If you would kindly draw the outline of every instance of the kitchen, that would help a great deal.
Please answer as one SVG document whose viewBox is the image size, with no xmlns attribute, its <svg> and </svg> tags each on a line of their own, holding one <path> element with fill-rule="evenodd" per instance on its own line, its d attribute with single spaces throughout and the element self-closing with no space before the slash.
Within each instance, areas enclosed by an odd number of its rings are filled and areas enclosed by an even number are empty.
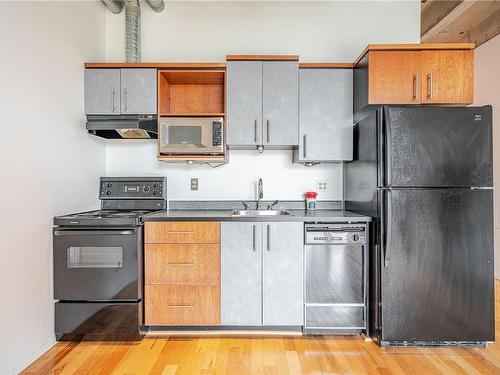
<svg viewBox="0 0 500 375">
<path fill-rule="evenodd" d="M 355 77 L 357 70 L 339 65 L 318 65 L 320 68 L 306 64 L 352 64 L 369 44 L 418 44 L 420 42 L 419 2 L 361 2 L 361 3 L 327 2 L 314 4 L 299 3 L 190 3 L 190 2 L 167 2 L 165 12 L 157 14 L 148 3 L 141 4 L 142 19 L 142 62 L 157 61 L 162 67 L 143 66 L 140 69 L 179 70 L 186 60 L 198 65 L 217 64 L 212 70 L 222 70 L 225 76 L 223 81 L 226 104 L 223 100 L 214 104 L 225 110 L 210 111 L 214 118 L 223 117 L 226 128 L 222 134 L 228 148 L 223 160 L 211 160 L 209 164 L 201 164 L 191 157 L 175 163 L 158 160 L 158 139 L 102 140 L 86 131 L 85 107 L 88 101 L 85 96 L 84 63 L 88 63 L 87 69 L 120 70 L 124 67 L 108 66 L 105 68 L 89 65 L 125 61 L 124 13 L 114 14 L 100 2 L 44 4 L 45 10 L 29 2 L 27 4 L 1 4 L 7 9 L 3 14 L 15 12 L 16 16 L 37 26 L 39 30 L 52 30 L 54 19 L 62 20 L 59 28 L 72 31 L 64 35 L 74 42 L 75 51 L 72 48 L 47 48 L 52 52 L 48 55 L 45 49 L 36 50 L 44 44 L 37 37 L 49 43 L 49 47 L 69 43 L 61 40 L 61 31 L 39 35 L 26 34 L 21 40 L 33 40 L 31 47 L 43 57 L 39 64 L 28 63 L 33 51 L 16 51 L 17 66 L 9 63 L 7 71 L 16 71 L 26 63 L 23 79 L 31 79 L 33 90 L 24 92 L 22 97 L 33 97 L 33 115 L 37 120 L 28 124 L 44 123 L 44 129 L 34 127 L 24 140 L 32 147 L 23 146 L 24 156 L 3 158 L 9 161 L 5 190 L 23 193 L 23 204 L 35 208 L 33 215 L 18 215 L 15 202 L 5 202 L 6 212 L 11 212 L 4 228 L 2 251 L 6 251 L 10 266 L 2 268 L 7 294 L 12 301 L 4 312 L 8 346 L 2 347 L 2 371 L 18 373 L 40 356 L 43 358 L 26 371 L 40 372 L 47 360 L 66 352 L 65 358 L 61 364 L 69 373 L 78 363 L 72 361 L 71 346 L 61 342 L 43 356 L 54 345 L 57 331 L 57 268 L 53 263 L 52 217 L 63 217 L 71 213 L 94 210 L 100 207 L 119 211 L 129 202 L 121 194 L 156 194 L 154 199 L 137 199 L 129 204 L 134 209 L 153 209 L 142 204 L 158 204 L 154 209 L 170 208 L 167 213 L 155 213 L 144 216 L 145 317 L 146 321 L 155 317 L 148 314 L 147 298 L 153 296 L 152 290 L 167 291 L 170 285 L 180 282 L 169 277 L 181 277 L 181 272 L 148 272 L 148 256 L 159 249 L 220 249 L 220 261 L 217 262 L 217 253 L 208 259 L 212 271 L 204 275 L 206 283 L 197 289 L 217 290 L 213 295 L 221 299 L 218 324 L 232 328 L 221 336 L 220 330 L 207 328 L 210 324 L 191 324 L 207 331 L 201 336 L 201 331 L 186 332 L 186 324 L 147 324 L 156 327 L 137 346 L 142 350 L 154 339 L 158 347 L 152 347 L 151 357 L 159 359 L 137 363 L 126 357 L 122 368 L 118 364 L 108 364 L 118 372 L 146 373 L 153 370 L 155 364 L 175 372 L 198 373 L 204 371 L 237 373 L 237 364 L 231 363 L 227 353 L 216 354 L 220 339 L 223 346 L 236 347 L 238 352 L 251 349 L 247 345 L 264 345 L 266 355 L 277 355 L 268 366 L 279 373 L 290 373 L 294 363 L 299 372 L 314 369 L 315 360 L 306 356 L 302 359 L 309 349 L 326 360 L 340 361 L 355 374 L 376 371 L 375 367 L 386 367 L 393 353 L 415 359 L 421 363 L 412 362 L 416 372 L 427 371 L 429 374 L 437 371 L 414 352 L 408 352 L 407 349 L 380 349 L 377 342 L 367 341 L 372 335 L 362 332 L 363 336 L 302 336 L 303 324 L 266 324 L 266 305 L 271 317 L 279 317 L 283 307 L 278 303 L 273 308 L 272 301 L 295 301 L 303 296 L 297 292 L 309 273 L 296 272 L 306 249 L 316 245 L 308 243 L 307 234 L 315 232 L 314 224 L 356 223 L 356 240 L 371 244 L 370 227 L 376 215 L 339 211 L 344 203 L 347 209 L 356 190 L 348 188 L 351 180 L 346 157 L 309 167 L 302 164 L 309 162 L 324 161 L 319 158 L 299 161 L 314 151 L 314 148 L 303 146 L 313 138 L 307 134 L 297 134 L 298 145 L 276 143 L 276 147 L 265 147 L 276 140 L 273 126 L 281 125 L 274 119 L 266 123 L 265 116 L 258 119 L 258 126 L 247 132 L 257 142 L 241 145 L 231 138 L 231 119 L 239 106 L 231 101 L 231 62 L 256 62 L 263 67 L 272 56 L 280 55 L 278 61 L 296 65 L 297 72 L 312 72 L 309 78 L 297 77 L 297 106 L 308 104 L 299 100 L 305 97 L 307 85 L 302 84 L 311 79 L 311 87 L 323 90 L 319 99 L 336 94 L 323 78 L 314 81 L 314 74 L 329 69 L 343 73 L 350 71 Z M 474 101 L 466 99 L 458 103 L 479 105 L 493 104 L 494 111 L 496 96 L 486 93 L 480 85 L 488 86 L 498 70 L 488 67 L 491 60 L 481 56 L 490 52 L 488 42 L 474 50 Z M 277 217 L 239 217 L 233 210 L 245 211 L 243 201 L 253 210 L 259 200 L 264 211 L 277 200 L 280 202 L 272 208 L 276 211 L 286 211 L 288 215 L 277 215 Z M 352 346 L 364 351 L 364 345 L 380 360 L 379 364 L 367 363 L 366 367 L 343 359 Z M 214 368 L 207 370 L 203 362 L 200 367 L 189 365 L 191 356 L 181 353 L 189 347 L 204 346 L 208 351 L 200 362 L 219 357 Z M 439 82 L 437 77 L 428 80 L 424 71 L 413 81 L 410 79 L 410 93 L 429 91 L 432 85 L 439 90 Z M 3 80 L 11 95 L 4 112 L 15 118 L 16 99 L 22 96 L 7 74 Z M 303 15 L 305 24 L 293 32 L 293 36 L 269 37 L 269 31 L 288 28 L 291 21 Z M 227 285 L 232 285 L 239 291 L 243 281 L 257 284 L 256 295 L 247 294 L 247 301 L 240 296 L 239 303 Z M 493 363 L 473 364 L 471 357 L 460 363 L 465 372 L 496 372 Z M 260 262 L 235 262 L 227 257 L 225 247 L 233 250 L 229 254 L 242 250 L 241 257 L 254 253 L 260 257 Z M 317 210 L 308 213 L 304 210 L 304 192 L 318 191 Z M 282 363 L 284 353 L 271 347 L 289 339 L 297 349 L 286 349 L 298 353 Z M 342 34 L 342 28 L 347 29 L 348 20 L 357 15 L 366 30 Z M 356 148 L 356 132 L 363 135 L 363 120 L 356 120 L 361 126 L 350 136 L 354 138 L 339 145 L 350 146 L 353 157 L 359 150 Z M 478 355 L 494 352 L 495 344 L 488 344 L 486 349 L 452 349 Z M 257 322 L 227 324 L 233 317 L 245 318 L 245 312 L 257 318 Z M 447 349 L 428 349 L 429 353 L 445 360 L 451 359 Z M 271 255 L 279 253 L 280 245 L 290 249 L 290 253 L 274 264 Z M 133 92 L 125 93 L 117 89 L 122 104 L 132 105 Z M 295 283 L 278 279 L 296 267 L 288 276 L 299 274 L 303 280 L 295 278 Z M 13 132 L 4 149 L 14 152 L 17 142 Z M 192 310 L 191 302 L 176 301 L 174 309 Z M 11 227 L 17 217 L 31 236 L 22 235 L 19 228 Z M 316 365 L 325 372 L 339 370 L 335 365 L 321 364 L 321 360 Z M 242 372 L 258 372 L 264 364 L 259 361 Z M 284 321 L 297 322 L 297 311 L 290 307 L 290 317 L 283 317 Z M 372 250 L 371 246 L 355 246 L 359 259 L 363 260 L 363 250 Z M 91 351 L 99 344 L 82 341 L 75 353 L 89 345 Z M 188 30 L 193 27 L 192 19 L 197 19 L 197 27 L 206 31 L 206 35 Z M 295 262 L 287 262 L 299 242 L 300 248 Z M 260 28 L 252 38 L 244 38 L 247 29 Z M 184 100 L 172 100 L 173 84 L 170 86 L 170 104 L 186 104 Z M 323 40 L 310 30 L 329 30 Z M 355 272 L 366 279 L 370 271 L 357 267 Z M 179 263 L 197 263 L 177 253 Z M 20 27 L 5 17 L 5 24 L 17 31 Z M 230 270 L 236 274 L 233 284 L 226 284 Z M 13 280 L 18 279 L 20 288 L 13 296 Z M 487 240 L 493 235 L 492 222 L 486 223 L 492 233 L 484 232 Z M 473 112 L 488 120 L 488 110 Z M 168 329 L 169 325 L 184 329 L 177 334 Z M 307 120 L 298 116 L 307 112 L 300 110 L 296 120 L 299 124 Z M 24 265 L 22 276 L 12 264 Z M 43 95 L 42 88 L 53 90 L 54 95 Z M 234 36 L 219 33 L 232 27 Z M 362 285 L 357 284 L 359 294 L 367 297 Z M 172 81 L 176 74 L 159 72 Z M 164 229 L 149 230 L 148 225 L 158 225 Z M 388 17 L 388 12 L 398 12 L 399 18 Z M 116 220 L 113 218 L 89 218 L 84 220 Z M 172 318 L 175 314 L 159 315 L 155 318 Z M 220 28 L 213 27 L 213 19 L 223 24 Z M 272 272 L 284 265 L 290 267 L 281 272 Z M 335 110 L 350 108 L 348 101 Z M 73 13 L 85 14 L 85 23 Z M 270 326 L 283 325 L 286 329 L 269 329 Z M 67 82 L 61 82 L 59 76 L 66 73 Z M 42 141 L 46 152 L 40 153 L 39 143 Z M 304 221 L 311 225 L 309 233 L 304 228 Z M 491 320 L 484 319 L 491 334 Z M 369 169 L 359 176 L 370 178 Z M 256 308 L 256 314 L 252 315 L 247 306 Z M 402 371 L 398 364 L 389 371 Z M 6 135 L 15 130 L 14 127 L 5 129 Z M 41 246 L 30 246 L 30 238 Z M 457 49 L 472 52 L 466 45 Z M 265 113 L 266 99 L 260 99 Z M 274 91 L 280 88 L 275 84 L 269 85 Z M 162 179 L 149 182 L 144 177 Z M 325 42 L 332 46 L 323 52 Z M 280 10 L 282 17 L 271 16 Z M 182 227 L 169 229 L 169 225 L 180 225 Z M 331 17 L 335 17 L 336 25 L 331 25 Z M 131 344 L 121 340 L 118 346 Z M 173 30 L 185 30 L 185 32 L 174 34 Z M 290 282 L 290 288 L 283 288 L 283 284 Z M 356 86 L 353 85 L 353 96 L 356 98 Z M 165 301 L 171 293 L 158 299 Z M 465 159 L 467 148 L 461 148 Z M 278 225 L 291 225 L 280 230 Z M 332 142 L 339 139 L 338 135 L 329 140 Z M 487 298 L 480 299 L 481 303 L 488 303 Z M 365 318 L 374 314 L 365 311 Z M 178 238 L 192 237 L 184 242 Z M 41 19 L 35 15 L 44 14 L 46 17 Z M 264 96 L 266 83 L 262 79 Z M 220 222 L 219 230 L 212 226 Z M 398 262 L 397 256 L 388 262 Z M 164 350 L 165 356 L 154 350 Z M 158 115 L 162 116 L 161 101 Z M 315 98 L 310 105 L 320 102 Z M 363 239 L 363 228 L 368 235 Z M 421 51 L 422 46 L 410 52 Z M 133 180 L 122 181 L 124 176 Z M 103 341 L 102 345 L 114 345 Z M 241 40 L 250 40 L 242 45 Z M 368 53 L 377 52 L 377 47 Z M 190 316 L 184 313 L 179 318 Z M 195 314 L 197 319 L 204 314 Z M 301 366 L 297 361 L 305 360 Z M 124 188 L 115 190 L 116 185 Z M 483 187 L 483 185 L 472 185 L 473 187 Z M 246 272 L 249 277 L 241 277 Z"/>
</svg>

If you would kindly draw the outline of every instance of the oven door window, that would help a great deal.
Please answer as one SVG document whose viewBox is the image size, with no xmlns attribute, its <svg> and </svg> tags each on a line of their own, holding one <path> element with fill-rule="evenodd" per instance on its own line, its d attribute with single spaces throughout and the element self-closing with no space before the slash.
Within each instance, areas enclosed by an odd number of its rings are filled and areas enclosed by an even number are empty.
<svg viewBox="0 0 500 375">
<path fill-rule="evenodd" d="M 116 269 L 123 268 L 123 263 L 124 259 L 122 247 L 103 247 L 81 246 L 79 247 L 69 247 L 67 250 L 67 266 L 69 269 L 80 268 L 109 268 Z"/>
<path fill-rule="evenodd" d="M 204 147 L 203 140 L 203 134 L 201 126 L 167 126 L 167 132 L 163 132 L 164 136 L 163 143 L 171 147 L 194 148 L 200 148 Z"/>
</svg>

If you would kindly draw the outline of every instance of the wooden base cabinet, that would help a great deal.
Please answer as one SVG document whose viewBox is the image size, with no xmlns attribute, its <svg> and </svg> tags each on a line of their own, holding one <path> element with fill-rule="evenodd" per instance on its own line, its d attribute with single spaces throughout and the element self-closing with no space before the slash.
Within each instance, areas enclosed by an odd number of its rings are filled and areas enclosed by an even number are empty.
<svg viewBox="0 0 500 375">
<path fill-rule="evenodd" d="M 157 285 L 147 285 L 145 292 L 145 317 L 146 325 L 177 326 L 207 326 L 220 324 L 220 286 L 218 285 L 164 284 Z"/>
<path fill-rule="evenodd" d="M 220 325 L 220 224 L 216 222 L 145 222 L 145 324 L 149 326 L 207 326 Z"/>
<path fill-rule="evenodd" d="M 231 326 L 303 326 L 303 223 L 287 222 L 223 222 L 221 226 L 221 324 Z"/>
</svg>

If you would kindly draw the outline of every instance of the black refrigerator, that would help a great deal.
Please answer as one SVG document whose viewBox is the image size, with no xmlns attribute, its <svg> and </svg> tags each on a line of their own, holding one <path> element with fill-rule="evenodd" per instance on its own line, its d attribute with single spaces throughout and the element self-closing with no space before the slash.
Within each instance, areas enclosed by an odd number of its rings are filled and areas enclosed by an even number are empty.
<svg viewBox="0 0 500 375">
<path fill-rule="evenodd" d="M 381 346 L 404 345 L 483 346 L 494 339 L 493 201 L 492 138 L 492 106 L 476 107 L 440 107 L 384 106 L 372 110 L 354 126 L 354 160 L 344 165 L 345 209 L 374 217 L 370 258 L 370 315 L 369 333 Z"/>
</svg>

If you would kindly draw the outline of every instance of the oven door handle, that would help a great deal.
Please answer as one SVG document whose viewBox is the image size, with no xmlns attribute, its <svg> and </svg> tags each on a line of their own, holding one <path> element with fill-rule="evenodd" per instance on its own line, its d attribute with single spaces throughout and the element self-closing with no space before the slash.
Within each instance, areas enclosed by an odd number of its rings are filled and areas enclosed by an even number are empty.
<svg viewBox="0 0 500 375">
<path fill-rule="evenodd" d="M 55 236 L 72 235 L 131 235 L 135 234 L 135 230 L 111 230 L 105 231 L 107 230 L 92 231 L 80 230 L 82 231 L 74 230 L 57 230 L 53 232 Z"/>
</svg>

